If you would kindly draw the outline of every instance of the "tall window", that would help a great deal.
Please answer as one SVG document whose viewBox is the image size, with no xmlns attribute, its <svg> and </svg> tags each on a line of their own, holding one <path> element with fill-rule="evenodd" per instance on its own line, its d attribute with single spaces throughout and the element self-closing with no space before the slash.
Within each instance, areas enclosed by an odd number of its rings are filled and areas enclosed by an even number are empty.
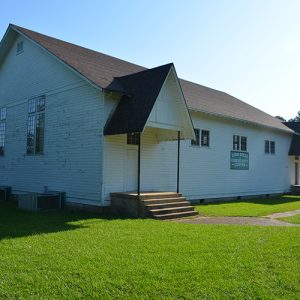
<svg viewBox="0 0 300 300">
<path fill-rule="evenodd" d="M 235 135 L 233 135 L 233 150 L 239 151 L 239 150 L 243 151 L 247 151 L 247 137 L 243 136 Z"/>
<path fill-rule="evenodd" d="M 0 110 L 0 156 L 3 156 L 4 154 L 5 139 L 6 125 L 6 107 L 2 107 Z"/>
<path fill-rule="evenodd" d="M 268 154 L 275 154 L 275 141 L 273 141 L 265 140 L 265 153 Z"/>
<path fill-rule="evenodd" d="M 45 96 L 41 96 L 39 97 L 33 98 L 28 101 L 28 112 L 27 135 L 27 154 L 42 154 L 44 151 L 44 139 L 45 117 Z"/>
</svg>

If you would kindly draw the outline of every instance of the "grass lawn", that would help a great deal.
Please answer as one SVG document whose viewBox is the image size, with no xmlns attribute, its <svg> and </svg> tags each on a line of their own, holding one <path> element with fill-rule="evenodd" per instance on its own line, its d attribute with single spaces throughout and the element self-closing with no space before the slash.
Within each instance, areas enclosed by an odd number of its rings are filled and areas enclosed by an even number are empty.
<svg viewBox="0 0 300 300">
<path fill-rule="evenodd" d="M 300 299 L 299 271 L 300 249 L 300 232 L 298 227 L 271 227 L 220 225 L 199 225 L 136 219 L 121 219 L 84 213 L 59 212 L 45 213 L 33 213 L 17 211 L 13 205 L 1 202 L 0 210 L 0 299 L 76 299 L 80 298 L 95 299 L 125 298 L 130 299 L 287 299 Z"/>
<path fill-rule="evenodd" d="M 256 199 L 251 199 L 243 200 L 221 203 L 216 203 L 201 205 L 197 205 L 196 209 L 200 214 L 208 216 L 264 216 L 269 215 L 274 213 L 283 212 L 300 209 L 300 196 L 290 196 L 286 196 Z"/>
<path fill-rule="evenodd" d="M 300 214 L 296 215 L 288 217 L 281 218 L 279 219 L 287 222 L 296 224 L 300 224 Z"/>
</svg>

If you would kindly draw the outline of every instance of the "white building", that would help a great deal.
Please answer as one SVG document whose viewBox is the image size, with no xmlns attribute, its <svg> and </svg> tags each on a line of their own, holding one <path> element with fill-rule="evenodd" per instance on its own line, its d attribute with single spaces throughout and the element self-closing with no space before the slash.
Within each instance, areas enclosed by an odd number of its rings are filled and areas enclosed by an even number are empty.
<svg viewBox="0 0 300 300">
<path fill-rule="evenodd" d="M 296 182 L 294 168 L 296 154 L 288 156 L 294 131 L 284 125 L 277 119 L 225 93 L 183 80 L 178 78 L 173 64 L 148 69 L 10 24 L 0 46 L 0 107 L 1 111 L 0 132 L 0 184 L 12 186 L 14 191 L 42 192 L 46 189 L 66 191 L 68 202 L 102 206 L 110 206 L 110 193 L 133 191 L 179 191 L 190 200 L 284 193 Z"/>
</svg>

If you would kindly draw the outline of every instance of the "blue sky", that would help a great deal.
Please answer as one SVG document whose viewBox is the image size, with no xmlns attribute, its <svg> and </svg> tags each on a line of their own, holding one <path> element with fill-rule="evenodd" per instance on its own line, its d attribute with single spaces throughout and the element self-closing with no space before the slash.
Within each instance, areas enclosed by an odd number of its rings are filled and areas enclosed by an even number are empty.
<svg viewBox="0 0 300 300">
<path fill-rule="evenodd" d="M 153 67 L 170 62 L 174 63 L 179 77 L 226 92 L 273 115 L 280 115 L 286 118 L 294 117 L 300 109 L 300 0 L 230 0 L 184 1 L 170 0 L 134 1 L 68 0 L 38 1 L 34 0 L 18 1 L 1 0 L 0 9 L 0 35 L 3 35 L 9 22 L 117 57 L 148 67 Z"/>
</svg>

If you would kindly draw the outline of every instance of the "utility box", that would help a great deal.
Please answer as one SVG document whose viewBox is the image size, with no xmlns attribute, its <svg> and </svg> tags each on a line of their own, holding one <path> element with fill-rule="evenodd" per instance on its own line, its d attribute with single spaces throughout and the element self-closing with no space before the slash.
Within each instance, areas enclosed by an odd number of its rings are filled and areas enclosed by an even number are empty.
<svg viewBox="0 0 300 300">
<path fill-rule="evenodd" d="M 9 186 L 0 186 L 0 201 L 6 201 L 10 199 L 12 188 Z"/>
<path fill-rule="evenodd" d="M 53 193 L 48 193 L 41 194 L 35 193 L 30 193 L 22 194 L 18 195 L 18 208 L 21 209 L 29 211 L 37 211 L 56 210 L 61 208 L 62 206 L 62 195 L 58 193 Z"/>
</svg>

